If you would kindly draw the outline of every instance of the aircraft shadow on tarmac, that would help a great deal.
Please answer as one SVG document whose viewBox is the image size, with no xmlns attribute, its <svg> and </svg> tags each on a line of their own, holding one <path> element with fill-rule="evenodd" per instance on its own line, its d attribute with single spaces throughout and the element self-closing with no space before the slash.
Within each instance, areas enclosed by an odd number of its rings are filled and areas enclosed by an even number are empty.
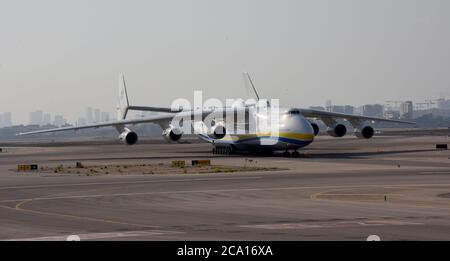
<svg viewBox="0 0 450 261">
<path fill-rule="evenodd" d="M 164 156 L 148 156 L 126 157 L 114 157 L 92 158 L 85 158 L 65 159 L 66 161 L 71 160 L 132 160 L 159 159 L 190 159 L 198 157 L 199 158 L 209 158 L 244 157 L 250 157 L 273 158 L 286 158 L 280 153 L 275 153 L 271 155 L 238 154 L 234 155 L 214 155 L 209 151 L 196 151 L 189 155 L 182 155 L 176 156 L 172 155 Z M 306 158 L 311 159 L 353 159 L 364 158 L 372 156 L 386 155 L 393 154 L 415 153 L 435 151 L 434 149 L 417 149 L 415 150 L 392 150 L 388 151 L 366 152 L 342 152 L 338 153 L 320 152 L 309 153 L 306 151 L 302 151 L 299 157 L 295 158 L 289 157 L 292 159 L 302 159 Z M 187 150 L 186 152 L 179 152 L 188 154 Z"/>
<path fill-rule="evenodd" d="M 317 150 L 313 153 L 308 153 L 308 150 L 303 151 L 299 151 L 301 155 L 296 159 L 309 158 L 313 159 L 315 158 L 319 159 L 323 158 L 334 159 L 352 159 L 363 158 L 373 156 L 394 154 L 415 153 L 435 151 L 435 149 L 416 149 L 412 150 L 396 150 L 369 152 L 365 151 L 357 152 L 331 152 L 333 153 L 325 152 L 317 152 Z M 268 158 L 272 157 L 287 158 L 280 152 L 270 155 L 247 154 L 233 155 L 231 156 L 241 156 L 264 157 Z M 223 156 L 222 154 L 217 157 L 229 157 L 229 155 Z M 206 150 L 201 153 L 208 153 Z M 215 155 L 211 157 L 215 157 Z M 290 157 L 294 159 L 296 158 Z"/>
<path fill-rule="evenodd" d="M 363 158 L 373 156 L 384 155 L 397 154 L 414 153 L 427 152 L 434 151 L 434 149 L 418 149 L 414 150 L 398 150 L 370 152 L 353 152 L 331 153 L 316 153 L 310 154 L 306 153 L 304 154 L 300 154 L 301 156 L 299 157 L 308 158 L 323 158 L 340 159 L 344 159 L 342 158 L 348 159 Z"/>
</svg>

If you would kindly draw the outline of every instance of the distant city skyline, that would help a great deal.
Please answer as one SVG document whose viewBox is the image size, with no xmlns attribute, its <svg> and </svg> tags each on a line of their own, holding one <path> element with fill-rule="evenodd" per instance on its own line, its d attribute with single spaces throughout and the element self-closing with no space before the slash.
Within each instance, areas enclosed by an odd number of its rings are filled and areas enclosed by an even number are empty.
<svg viewBox="0 0 450 261">
<path fill-rule="evenodd" d="M 382 117 L 394 119 L 412 119 L 415 112 L 426 112 L 432 109 L 438 109 L 444 111 L 443 115 L 450 117 L 450 99 L 439 98 L 439 99 L 418 100 L 417 102 L 408 100 L 390 100 L 380 103 L 372 103 L 359 105 L 351 104 L 334 104 L 330 98 L 321 104 L 304 107 L 319 110 L 325 110 L 335 112 L 351 114 L 358 114 L 367 116 Z M 36 110 L 28 113 L 29 117 L 27 120 L 22 122 L 15 120 L 14 114 L 10 112 L 0 112 L 0 127 L 5 127 L 13 125 L 44 125 L 51 124 L 57 126 L 62 126 L 66 124 L 77 125 L 82 125 L 92 123 L 111 121 L 115 119 L 116 112 L 104 111 L 98 108 L 91 106 L 87 106 L 81 113 L 70 118 L 60 113 L 55 115 L 41 110 Z M 136 118 L 148 116 L 153 112 L 148 112 L 130 111 L 128 118 Z"/>
<path fill-rule="evenodd" d="M 111 109 L 101 109 L 94 106 L 88 106 L 83 109 L 83 107 L 77 108 L 78 113 L 74 114 L 64 113 L 62 111 L 50 112 L 37 109 L 31 112 L 18 113 L 12 112 L 14 115 L 14 120 L 11 120 L 12 124 L 30 124 L 30 113 L 42 111 L 42 120 L 40 121 L 47 122 L 44 118 L 53 115 L 64 117 L 65 121 L 71 123 L 75 124 L 99 122 L 100 121 L 115 119 L 116 111 L 116 105 Z M 424 110 L 438 107 L 438 103 L 442 100 L 446 101 L 450 100 L 450 95 L 449 98 L 442 95 L 438 98 L 417 99 L 415 100 L 408 99 L 398 100 L 389 99 L 385 101 L 377 102 L 370 102 L 366 104 L 335 103 L 332 99 L 324 100 L 322 104 L 314 104 L 306 106 L 295 106 L 300 108 L 319 107 L 328 107 L 327 103 L 331 102 L 331 105 L 341 106 L 350 105 L 356 107 L 363 106 L 369 104 L 380 104 L 388 107 L 392 107 L 388 104 L 395 104 L 407 101 L 411 101 L 415 106 L 414 110 Z M 92 108 L 91 116 L 89 116 L 87 110 Z M 338 112 L 350 113 L 350 111 L 343 110 Z M 170 107 L 170 102 L 169 104 L 160 106 Z M 293 106 L 285 106 L 281 104 L 282 107 L 295 107 Z M 148 106 L 153 104 L 144 104 Z M 397 109 L 401 107 L 398 104 Z M 0 117 L 2 112 L 0 110 Z M 131 114 L 135 115 L 132 111 Z M 283 103 L 282 99 L 280 103 Z M 139 112 L 135 113 L 139 115 Z M 1 116 L 0 118 L 0 124 L 1 122 Z M 53 121 L 49 122 L 53 124 Z M 10 120 L 11 116 L 9 116 Z"/>
</svg>

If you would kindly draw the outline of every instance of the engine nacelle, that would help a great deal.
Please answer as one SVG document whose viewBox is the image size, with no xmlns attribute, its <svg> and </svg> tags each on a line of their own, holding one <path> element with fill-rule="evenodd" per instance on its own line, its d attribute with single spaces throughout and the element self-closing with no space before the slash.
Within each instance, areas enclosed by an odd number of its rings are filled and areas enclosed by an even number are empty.
<svg viewBox="0 0 450 261">
<path fill-rule="evenodd" d="M 330 136 L 335 137 L 342 137 L 346 135 L 347 131 L 347 129 L 345 125 L 340 123 L 336 123 L 327 129 L 327 132 Z"/>
<path fill-rule="evenodd" d="M 180 129 L 172 127 L 170 127 L 163 131 L 162 135 L 166 141 L 171 142 L 178 142 L 181 138 L 183 134 L 183 133 Z"/>
<path fill-rule="evenodd" d="M 226 135 L 226 129 L 224 125 L 222 124 L 218 124 L 214 126 L 213 126 L 208 134 L 209 137 L 215 139 L 221 139 L 225 137 Z"/>
<path fill-rule="evenodd" d="M 138 139 L 138 135 L 134 132 L 129 130 L 130 129 L 124 129 L 126 130 L 119 135 L 119 140 L 120 140 L 124 143 L 128 145 L 133 145 L 137 143 Z"/>
<path fill-rule="evenodd" d="M 364 127 L 355 129 L 354 133 L 356 137 L 361 138 L 369 139 L 372 138 L 375 132 L 373 128 L 374 127 L 368 126 L 362 126 Z"/>
<path fill-rule="evenodd" d="M 319 124 L 313 123 L 315 122 L 310 122 L 314 132 L 314 134 L 316 137 L 319 133 L 320 129 L 318 125 Z"/>
</svg>

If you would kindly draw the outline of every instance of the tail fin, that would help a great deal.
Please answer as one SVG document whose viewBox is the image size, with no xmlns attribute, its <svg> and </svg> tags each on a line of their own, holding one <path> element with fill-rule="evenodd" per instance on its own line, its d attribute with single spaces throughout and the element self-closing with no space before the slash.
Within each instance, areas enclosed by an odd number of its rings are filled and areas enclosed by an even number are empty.
<svg viewBox="0 0 450 261">
<path fill-rule="evenodd" d="M 244 80 L 245 80 L 245 84 L 247 91 L 253 91 L 254 94 L 256 98 L 256 104 L 257 106 L 260 102 L 260 97 L 256 88 L 248 72 L 243 72 Z M 266 102 L 265 106 L 270 107 L 271 105 L 269 101 L 265 99 L 261 100 Z"/>
<path fill-rule="evenodd" d="M 129 107 L 128 95 L 127 94 L 125 78 L 123 73 L 121 73 L 119 77 L 119 103 L 117 109 L 118 116 L 118 120 L 121 120 L 126 118 Z"/>
<path fill-rule="evenodd" d="M 247 90 L 251 89 L 256 97 L 256 98 L 258 102 L 260 98 L 258 93 L 249 74 L 248 72 L 243 72 L 243 74 Z"/>
</svg>

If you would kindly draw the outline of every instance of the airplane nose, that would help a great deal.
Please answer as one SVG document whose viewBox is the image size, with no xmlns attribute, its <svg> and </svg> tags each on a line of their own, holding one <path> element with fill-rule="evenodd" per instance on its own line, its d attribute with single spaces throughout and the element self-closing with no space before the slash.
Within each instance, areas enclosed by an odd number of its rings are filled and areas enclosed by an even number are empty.
<svg viewBox="0 0 450 261">
<path fill-rule="evenodd" d="M 288 127 L 296 138 L 303 141 L 304 142 L 312 142 L 314 138 L 314 130 L 312 126 L 308 120 L 301 115 L 291 115 L 291 117 L 287 118 L 285 122 L 285 126 Z"/>
</svg>

